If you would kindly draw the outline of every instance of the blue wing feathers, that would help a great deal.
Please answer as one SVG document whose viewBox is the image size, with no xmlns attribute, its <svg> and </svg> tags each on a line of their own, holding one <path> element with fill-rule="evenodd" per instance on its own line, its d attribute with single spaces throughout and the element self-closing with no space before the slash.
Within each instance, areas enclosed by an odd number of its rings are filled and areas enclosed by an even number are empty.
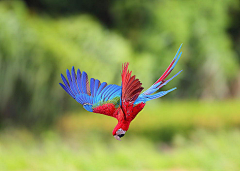
<svg viewBox="0 0 240 171">
<path fill-rule="evenodd" d="M 96 96 L 97 94 L 98 89 L 100 84 L 100 82 L 97 78 L 95 81 L 94 87 L 94 91 L 93 96 Z"/>
<path fill-rule="evenodd" d="M 95 79 L 93 78 L 91 78 L 90 81 L 90 91 L 92 96 L 94 96 L 94 95 L 95 85 L 94 87 L 95 83 Z"/>
<path fill-rule="evenodd" d="M 66 72 L 67 77 L 65 78 L 61 73 L 61 77 L 62 79 L 64 84 L 60 83 L 59 83 L 62 88 L 73 98 L 79 103 L 82 104 L 85 109 L 91 112 L 93 111 L 93 107 L 92 106 L 96 104 L 100 104 L 109 100 L 117 96 L 121 97 L 120 96 L 121 92 L 121 86 L 116 85 L 112 84 L 108 85 L 107 84 L 106 82 L 100 83 L 100 81 L 96 79 L 92 78 L 90 80 L 90 85 L 89 85 L 87 73 L 83 71 L 82 74 L 78 68 L 77 73 L 77 75 L 73 66 L 71 72 L 67 69 Z"/>
<path fill-rule="evenodd" d="M 116 92 L 119 94 L 118 90 L 122 89 L 116 86 L 114 86 L 112 90 L 112 92 L 111 90 L 108 94 L 108 99 L 110 99 L 110 100 L 115 97 L 116 97 Z"/>
<path fill-rule="evenodd" d="M 83 106 L 87 111 L 92 112 L 93 112 L 92 105 L 85 105 Z"/>
<path fill-rule="evenodd" d="M 72 78 L 73 86 L 75 90 L 76 94 L 80 92 L 79 91 L 76 83 L 76 76 L 74 67 L 72 67 Z"/>
<path fill-rule="evenodd" d="M 61 74 L 61 77 L 66 87 L 67 85 L 69 87 L 70 86 L 65 77 Z"/>
<path fill-rule="evenodd" d="M 108 98 L 112 91 L 113 93 L 114 91 L 115 86 L 113 85 L 109 85 L 109 87 L 106 91 L 104 95 L 106 97 L 104 98 Z"/>
<path fill-rule="evenodd" d="M 116 93 L 116 91 L 120 89 L 120 87 L 116 85 L 111 84 L 110 86 L 109 84 L 109 87 L 106 91 L 102 96 L 104 96 L 104 101 L 106 99 L 111 100 L 109 99 L 115 98 L 111 96 Z"/>
<path fill-rule="evenodd" d="M 118 97 L 121 97 L 121 88 L 122 90 L 121 86 L 119 89 L 115 91 L 116 92 L 112 94 L 109 98 L 109 100 L 112 100 L 114 98 L 118 96 Z M 121 99 L 122 98 L 120 98 L 120 99 Z M 120 102 L 120 104 L 121 104 L 121 103 Z"/>
<path fill-rule="evenodd" d="M 62 84 L 60 84 L 67 93 L 71 95 L 69 96 L 72 96 L 74 99 L 74 93 L 71 91 L 70 86 L 65 77 L 61 74 L 62 79 L 65 85 L 65 86 Z"/>
<path fill-rule="evenodd" d="M 101 98 L 104 100 L 106 100 L 107 95 L 108 91 L 110 91 L 112 87 L 111 83 L 110 85 L 107 85 L 103 90 L 101 94 Z"/>
<path fill-rule="evenodd" d="M 74 98 L 74 96 L 70 90 L 61 83 L 59 83 L 64 90 L 72 97 Z"/>
<path fill-rule="evenodd" d="M 81 96 L 78 96 L 75 98 L 78 103 L 83 104 L 84 103 L 80 97 Z"/>
<path fill-rule="evenodd" d="M 69 84 L 72 91 L 75 96 L 76 93 L 73 86 L 71 76 L 69 70 L 67 68 L 67 71 L 66 71 Z"/>
<path fill-rule="evenodd" d="M 107 85 L 107 83 L 105 82 L 103 82 L 98 89 L 97 94 L 101 94 L 100 93 Z"/>
<path fill-rule="evenodd" d="M 79 69 L 77 71 L 77 81 L 79 92 L 82 93 L 81 82 L 81 73 Z"/>
<path fill-rule="evenodd" d="M 87 94 L 86 84 L 87 80 L 87 75 L 83 70 L 82 75 L 81 84 L 83 92 L 83 93 Z"/>
</svg>

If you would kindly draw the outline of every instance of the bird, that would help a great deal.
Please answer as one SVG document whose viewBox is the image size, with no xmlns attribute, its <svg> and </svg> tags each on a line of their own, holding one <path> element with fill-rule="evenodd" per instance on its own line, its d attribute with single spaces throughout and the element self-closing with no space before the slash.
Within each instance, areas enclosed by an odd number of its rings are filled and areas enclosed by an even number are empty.
<svg viewBox="0 0 240 171">
<path fill-rule="evenodd" d="M 143 89 L 142 84 L 136 77 L 134 74 L 132 77 L 132 71 L 128 70 L 129 63 L 127 62 L 122 65 L 121 79 L 122 78 L 121 86 L 113 84 L 108 84 L 105 82 L 101 82 L 97 79 L 92 78 L 89 80 L 86 72 L 81 72 L 79 68 L 76 74 L 74 66 L 72 67 L 71 72 L 67 69 L 66 72 L 67 80 L 62 73 L 61 76 L 63 83 L 59 83 L 62 88 L 74 99 L 83 106 L 83 108 L 90 112 L 102 114 L 116 118 L 118 122 L 114 129 L 113 128 L 112 134 L 117 140 L 121 141 L 121 139 L 129 129 L 129 126 L 132 121 L 137 115 L 145 106 L 146 102 L 155 99 L 162 97 L 176 89 L 176 87 L 165 91 L 156 92 L 160 89 L 180 73 L 182 70 L 169 79 L 166 79 L 176 65 L 181 56 L 182 52 L 180 52 L 182 45 L 182 43 L 174 58 L 168 67 L 159 79 L 149 88 L 146 91 L 142 92 Z"/>
</svg>

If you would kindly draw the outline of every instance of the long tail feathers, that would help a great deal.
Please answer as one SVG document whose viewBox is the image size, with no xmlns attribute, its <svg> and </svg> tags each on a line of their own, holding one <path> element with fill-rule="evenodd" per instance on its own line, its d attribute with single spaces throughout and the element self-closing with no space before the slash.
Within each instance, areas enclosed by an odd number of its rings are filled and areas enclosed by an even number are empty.
<svg viewBox="0 0 240 171">
<path fill-rule="evenodd" d="M 158 83 L 162 81 L 169 75 L 176 65 L 179 60 L 181 56 L 182 52 L 181 51 L 179 55 L 179 52 L 182 46 L 182 44 L 181 44 L 173 60 L 170 64 L 169 66 L 163 74 L 154 84 Z"/>
<path fill-rule="evenodd" d="M 178 89 L 176 88 L 176 87 L 169 90 L 165 91 L 161 91 L 153 95 L 147 95 L 148 100 L 150 100 L 162 97 L 163 96 L 164 96 L 170 92 L 176 90 L 174 89 Z"/>
<path fill-rule="evenodd" d="M 180 71 L 172 77 L 170 79 L 166 80 L 165 80 L 167 77 L 171 72 L 174 68 L 179 60 L 181 56 L 182 52 L 180 52 L 180 50 L 182 46 L 182 43 L 178 50 L 173 60 L 168 67 L 161 77 L 148 89 L 142 93 L 139 97 L 138 101 L 146 101 L 161 97 L 172 91 L 176 89 L 177 88 L 173 88 L 169 90 L 165 91 L 161 91 L 155 94 L 153 94 L 169 82 L 179 74 L 183 71 L 182 70 Z"/>
</svg>

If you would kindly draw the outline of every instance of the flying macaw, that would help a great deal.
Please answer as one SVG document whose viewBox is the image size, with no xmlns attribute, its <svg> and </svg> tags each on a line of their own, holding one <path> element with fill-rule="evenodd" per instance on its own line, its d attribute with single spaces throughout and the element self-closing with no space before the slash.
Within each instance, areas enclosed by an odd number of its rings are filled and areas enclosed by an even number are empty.
<svg viewBox="0 0 240 171">
<path fill-rule="evenodd" d="M 59 83 L 64 90 L 74 99 L 79 103 L 83 105 L 83 108 L 90 112 L 98 113 L 113 117 L 117 119 L 118 123 L 114 129 L 112 134 L 116 139 L 121 141 L 121 137 L 123 137 L 128 129 L 131 122 L 136 116 L 144 107 L 147 101 L 161 97 L 172 91 L 176 89 L 176 87 L 166 91 L 155 92 L 161 88 L 179 74 L 182 70 L 180 71 L 170 79 L 166 80 L 166 78 L 171 72 L 177 63 L 182 53 L 181 51 L 179 54 L 182 44 L 178 50 L 173 60 L 168 67 L 161 77 L 148 89 L 142 93 L 140 92 L 144 89 L 140 80 L 135 78 L 135 75 L 131 76 L 132 71 L 129 71 L 128 68 L 129 63 L 124 63 L 122 66 L 122 74 L 121 72 L 122 82 L 120 86 L 113 84 L 109 84 L 109 85 L 105 82 L 101 83 L 98 79 L 91 78 L 89 83 L 88 76 L 86 72 L 82 71 L 82 74 L 78 68 L 76 75 L 74 67 L 72 67 L 71 74 L 68 69 L 66 71 L 67 79 L 61 74 L 62 79 L 64 84 Z"/>
</svg>

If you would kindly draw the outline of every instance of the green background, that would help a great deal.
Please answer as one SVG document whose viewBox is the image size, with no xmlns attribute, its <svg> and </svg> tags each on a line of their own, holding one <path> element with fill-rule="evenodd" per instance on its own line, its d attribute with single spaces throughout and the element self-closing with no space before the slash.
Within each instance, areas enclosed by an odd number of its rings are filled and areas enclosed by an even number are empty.
<svg viewBox="0 0 240 171">
<path fill-rule="evenodd" d="M 240 4 L 238 0 L 216 0 L 212 1 L 204 0 L 151 0 L 145 1 L 139 0 L 25 0 L 6 0 L 0 2 L 0 171 L 49 171 L 58 170 L 68 171 L 87 170 L 128 171 L 132 170 L 149 171 L 197 171 L 201 170 L 218 171 L 240 171 L 240 165 L 240 24 Z M 60 75 L 73 66 L 88 73 L 89 78 L 96 78 L 103 82 L 121 85 L 121 79 L 120 75 L 122 63 L 129 62 L 129 67 L 146 88 L 150 87 L 161 75 L 169 65 L 182 42 L 182 56 L 170 77 L 180 70 L 184 71 L 161 90 L 166 90 L 175 87 L 179 88 L 162 98 L 149 102 L 132 123 L 129 130 L 119 143 L 110 135 L 117 122 L 114 118 L 87 112 L 60 87 L 58 83 L 62 82 Z"/>
</svg>

